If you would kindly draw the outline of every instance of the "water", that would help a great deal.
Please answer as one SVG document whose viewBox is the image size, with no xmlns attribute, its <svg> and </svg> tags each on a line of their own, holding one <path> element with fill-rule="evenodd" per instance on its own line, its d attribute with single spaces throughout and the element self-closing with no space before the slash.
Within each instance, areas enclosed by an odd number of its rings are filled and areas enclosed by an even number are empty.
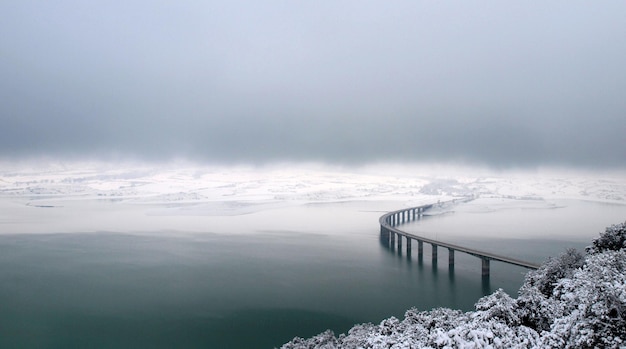
<svg viewBox="0 0 626 349">
<path fill-rule="evenodd" d="M 312 224 L 297 230 L 279 230 L 284 224 L 276 223 L 277 229 L 260 231 L 253 228 L 238 234 L 197 233 L 191 234 L 133 234 L 108 232 L 83 234 L 0 235 L 0 348 L 45 348 L 89 347 L 94 348 L 273 348 L 297 336 L 308 337 L 329 328 L 340 334 L 360 322 L 377 322 L 389 316 L 401 317 L 406 309 L 414 306 L 425 310 L 440 306 L 471 310 L 479 297 L 501 287 L 513 295 L 523 280 L 524 269 L 492 262 L 492 273 L 488 285 L 481 280 L 479 259 L 457 253 L 454 270 L 448 268 L 446 251 L 440 251 L 438 264 L 433 265 L 427 247 L 422 261 L 417 261 L 417 254 L 389 250 L 380 243 L 376 218 L 383 213 L 367 211 L 376 206 L 357 204 L 316 205 L 288 212 L 293 216 L 297 211 L 304 214 L 298 218 Z M 493 240 L 493 247 L 500 243 L 509 250 L 522 250 L 534 241 L 521 237 L 513 243 Z M 339 217 L 343 211 L 350 218 L 364 218 L 353 224 L 341 224 L 334 228 L 326 223 L 329 217 Z M 469 213 L 458 212 L 443 218 L 425 219 L 417 223 L 425 230 L 434 221 L 453 221 Z M 485 244 L 486 239 L 477 234 L 473 241 Z M 319 232 L 313 222 L 320 222 Z"/>
</svg>

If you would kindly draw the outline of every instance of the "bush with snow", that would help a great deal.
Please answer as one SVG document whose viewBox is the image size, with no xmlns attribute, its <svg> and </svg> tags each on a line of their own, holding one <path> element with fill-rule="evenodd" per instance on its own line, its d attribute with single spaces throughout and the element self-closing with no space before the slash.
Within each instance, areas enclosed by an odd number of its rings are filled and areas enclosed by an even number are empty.
<svg viewBox="0 0 626 349">
<path fill-rule="evenodd" d="M 603 233 L 597 238 L 592 241 L 592 245 L 586 248 L 587 252 L 592 254 L 595 253 L 599 253 L 608 250 L 620 250 L 626 248 L 626 222 L 618 224 L 606 228 L 605 232 Z"/>
<path fill-rule="evenodd" d="M 561 301 L 551 296 L 558 281 L 564 278 L 571 278 L 576 270 L 584 265 L 584 258 L 582 254 L 574 249 L 569 249 L 556 258 L 548 258 L 541 267 L 536 270 L 528 272 L 526 275 L 524 284 L 520 288 L 518 297 L 516 301 L 517 313 L 522 324 L 540 332 L 549 330 L 554 318 L 563 314 L 563 309 Z"/>
<path fill-rule="evenodd" d="M 563 315 L 555 320 L 551 327 L 550 343 L 554 343 L 551 338 L 557 338 L 556 343 L 563 343 L 565 348 L 617 348 L 626 342 L 626 249 L 618 251 L 607 251 L 589 256 L 584 267 L 576 271 L 573 277 L 560 280 L 554 290 L 553 297 L 560 300 L 564 311 Z"/>
<path fill-rule="evenodd" d="M 568 250 L 556 258 L 547 260 L 539 269 L 528 273 L 517 299 L 513 299 L 501 289 L 477 301 L 475 311 L 466 313 L 456 310 L 441 308 L 429 311 L 407 310 L 403 321 L 393 317 L 383 320 L 379 325 L 367 324 L 356 325 L 348 333 L 335 337 L 331 330 L 308 339 L 296 338 L 281 347 L 287 349 L 340 348 L 344 349 L 371 348 L 579 348 L 623 348 L 626 344 L 626 268 L 625 223 L 610 227 L 586 249 L 588 254 L 584 256 L 575 250 Z"/>
</svg>

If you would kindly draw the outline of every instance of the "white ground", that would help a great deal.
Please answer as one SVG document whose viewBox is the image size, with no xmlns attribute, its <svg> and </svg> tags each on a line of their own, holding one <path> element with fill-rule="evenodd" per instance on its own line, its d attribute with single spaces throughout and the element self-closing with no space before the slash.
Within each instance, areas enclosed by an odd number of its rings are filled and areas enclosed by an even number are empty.
<svg viewBox="0 0 626 349">
<path fill-rule="evenodd" d="M 129 232 L 200 232 L 233 233 L 242 231 L 270 229 L 307 229 L 314 225 L 316 229 L 324 229 L 324 222 L 286 219 L 291 214 L 302 214 L 302 210 L 295 209 L 322 203 L 351 203 L 377 217 L 384 211 L 460 197 L 479 198 L 465 210 L 502 210 L 502 199 L 507 199 L 507 207 L 516 206 L 551 207 L 555 200 L 570 199 L 626 204 L 626 172 L 597 173 L 547 169 L 528 172 L 502 171 L 434 165 L 409 166 L 391 165 L 376 165 L 348 168 L 331 167 L 313 164 L 287 164 L 259 167 L 245 166 L 215 167 L 181 163 L 163 165 L 96 163 L 78 163 L 41 162 L 37 163 L 0 163 L 0 234 L 27 233 L 61 233 L 106 231 Z M 341 217 L 337 217 L 332 224 L 341 224 Z"/>
</svg>

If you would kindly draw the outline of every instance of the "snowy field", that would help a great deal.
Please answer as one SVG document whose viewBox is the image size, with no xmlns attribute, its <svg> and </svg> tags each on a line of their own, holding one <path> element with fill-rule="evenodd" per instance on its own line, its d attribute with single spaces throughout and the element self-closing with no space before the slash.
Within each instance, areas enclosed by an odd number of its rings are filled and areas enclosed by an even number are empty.
<svg viewBox="0 0 626 349">
<path fill-rule="evenodd" d="M 518 207 L 549 208 L 557 204 L 558 200 L 581 200 L 626 205 L 626 176 L 623 172 L 601 173 L 574 172 L 563 170 L 538 170 L 531 172 L 500 171 L 435 165 L 429 166 L 376 165 L 344 168 L 311 164 L 262 166 L 204 166 L 182 163 L 157 166 L 141 164 L 32 162 L 28 163 L 2 163 L 0 167 L 0 233 L 62 233 L 112 231 L 133 233 L 152 232 L 195 232 L 236 233 L 253 224 L 260 230 L 284 225 L 283 229 L 290 229 L 296 220 L 281 219 L 288 210 L 312 204 L 335 203 L 359 203 L 364 207 L 382 212 L 403 207 L 448 200 L 452 198 L 474 198 L 463 210 L 487 212 Z"/>
</svg>

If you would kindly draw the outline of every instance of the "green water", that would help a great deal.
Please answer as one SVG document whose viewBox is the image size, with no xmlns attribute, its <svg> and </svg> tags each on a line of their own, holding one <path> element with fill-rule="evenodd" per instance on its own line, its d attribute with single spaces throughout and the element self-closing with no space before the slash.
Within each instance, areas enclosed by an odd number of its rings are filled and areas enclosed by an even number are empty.
<svg viewBox="0 0 626 349">
<path fill-rule="evenodd" d="M 484 291 L 478 272 L 458 266 L 452 275 L 443 262 L 434 270 L 427 256 L 423 263 L 389 251 L 379 243 L 377 232 L 373 230 L 370 238 L 354 241 L 340 234 L 336 236 L 292 233 L 238 235 L 200 234 L 182 237 L 168 236 L 138 236 L 110 233 L 88 234 L 10 235 L 0 236 L 0 348 L 58 348 L 79 347 L 102 348 L 273 348 L 297 336 L 310 336 L 329 328 L 338 333 L 345 332 L 355 323 L 379 321 L 388 316 L 400 316 L 411 306 L 427 309 L 437 306 L 447 306 L 469 310 Z M 518 272 L 500 282 L 494 275 L 491 287 L 506 286 L 514 290 L 522 275 Z"/>
<path fill-rule="evenodd" d="M 302 231 L 250 231 L 237 234 L 169 234 L 160 233 L 136 235 L 119 233 L 19 235 L 0 235 L 0 348 L 271 348 L 279 346 L 296 336 L 309 337 L 330 328 L 338 334 L 346 331 L 356 323 L 369 322 L 377 323 L 390 316 L 401 317 L 410 306 L 426 310 L 439 306 L 472 310 L 476 299 L 500 287 L 514 296 L 522 282 L 525 269 L 492 262 L 489 283 L 480 278 L 480 259 L 459 253 L 455 254 L 455 267 L 449 269 L 447 251 L 440 249 L 438 263 L 432 264 L 429 245 L 424 245 L 424 258 L 418 261 L 415 243 L 410 257 L 405 251 L 390 250 L 381 244 L 375 220 L 369 229 L 353 229 L 348 225 L 318 233 L 313 229 Z M 518 257 L 536 258 L 557 253 L 565 246 L 562 239 L 487 238 L 464 236 L 466 242 Z M 458 213 L 452 220 L 441 217 L 414 223 L 414 229 L 425 230 L 444 221 L 466 224 L 469 218 Z"/>
</svg>

